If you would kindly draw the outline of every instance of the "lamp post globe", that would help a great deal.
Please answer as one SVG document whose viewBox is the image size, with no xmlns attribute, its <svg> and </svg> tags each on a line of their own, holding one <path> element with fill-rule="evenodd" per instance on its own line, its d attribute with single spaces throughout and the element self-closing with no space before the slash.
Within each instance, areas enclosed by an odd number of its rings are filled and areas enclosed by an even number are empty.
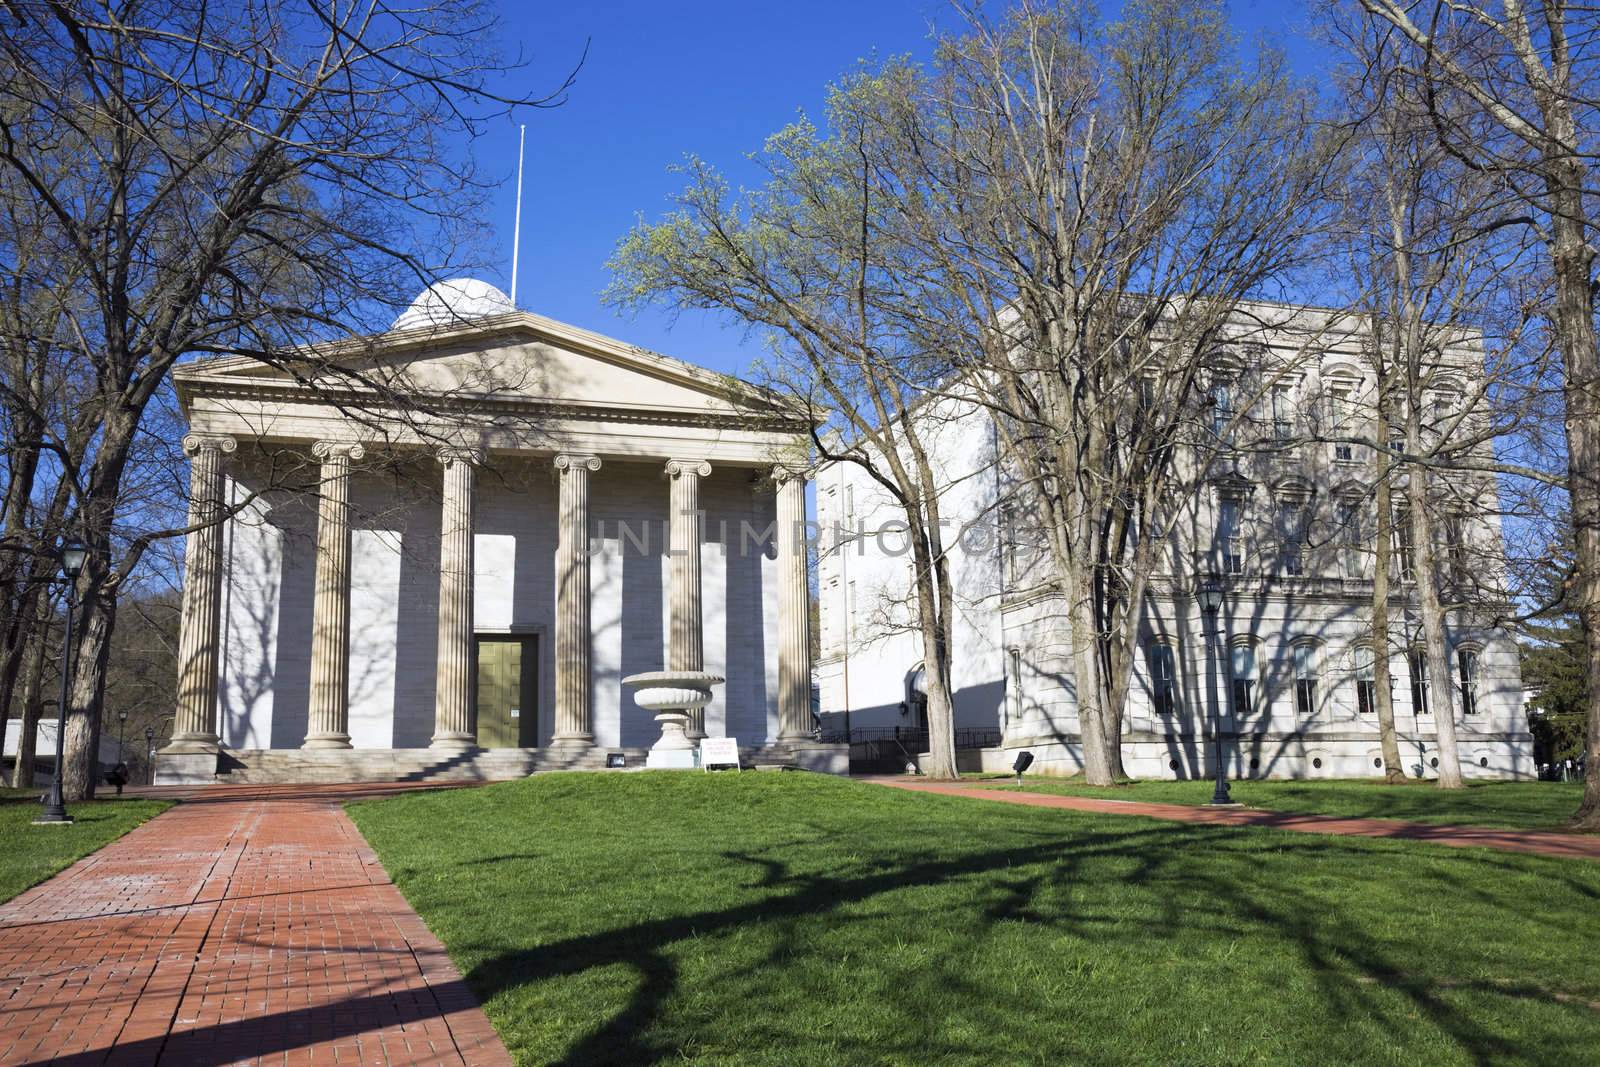
<svg viewBox="0 0 1600 1067">
<path fill-rule="evenodd" d="M 1199 583 L 1196 592 L 1196 598 L 1206 618 L 1208 646 L 1218 632 L 1218 621 L 1223 599 L 1223 588 L 1220 579 L 1212 573 Z M 1218 701 L 1214 722 L 1215 764 L 1215 786 L 1210 805 L 1231 805 L 1232 801 L 1227 781 L 1222 738 L 1222 705 Z M 1212 648 L 1213 662 L 1220 674 L 1221 664 L 1217 650 Z M 1215 687 L 1211 695 L 1215 698 Z"/>
<path fill-rule="evenodd" d="M 60 670 L 60 688 L 54 764 L 51 788 L 42 811 L 33 821 L 41 825 L 68 825 L 73 821 L 65 806 L 62 788 L 64 765 L 64 735 L 71 676 L 72 631 L 76 605 L 76 586 L 88 553 L 81 542 L 72 537 L 62 542 L 58 552 L 66 596 L 63 648 Z"/>
</svg>

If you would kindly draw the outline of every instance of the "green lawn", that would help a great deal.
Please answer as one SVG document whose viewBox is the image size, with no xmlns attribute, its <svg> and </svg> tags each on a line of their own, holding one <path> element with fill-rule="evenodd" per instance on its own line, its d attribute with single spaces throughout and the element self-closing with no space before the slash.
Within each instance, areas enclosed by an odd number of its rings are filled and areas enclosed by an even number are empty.
<svg viewBox="0 0 1600 1067">
<path fill-rule="evenodd" d="M 31 821 L 41 810 L 37 800 L 42 788 L 20 790 L 0 789 L 0 903 L 12 898 L 114 840 L 172 805 L 169 801 L 135 799 L 105 800 L 67 805 L 75 821 L 71 826 L 33 826 Z"/>
<path fill-rule="evenodd" d="M 352 805 L 352 815 L 404 893 L 446 945 L 520 1064 L 935 1064 L 1405 1064 L 1577 1062 L 1600 1045 L 1600 864 L 1402 843 L 1158 822 L 909 793 L 814 774 L 548 774 L 478 789 L 411 794 Z"/>
<path fill-rule="evenodd" d="M 1460 790 L 1442 790 L 1429 781 L 1394 785 L 1365 780 L 1252 780 L 1230 783 L 1232 800 L 1252 807 L 1285 812 L 1396 819 L 1428 823 L 1490 826 L 1523 829 L 1559 829 L 1578 807 L 1582 791 L 1582 782 L 1472 782 Z M 1024 791 L 1177 804 L 1204 804 L 1210 800 L 1214 787 L 1211 781 L 1148 780 L 1107 788 L 1090 787 L 1081 778 L 1026 777 Z M 1015 789 L 1014 778 L 974 776 L 993 780 L 993 788 Z"/>
</svg>

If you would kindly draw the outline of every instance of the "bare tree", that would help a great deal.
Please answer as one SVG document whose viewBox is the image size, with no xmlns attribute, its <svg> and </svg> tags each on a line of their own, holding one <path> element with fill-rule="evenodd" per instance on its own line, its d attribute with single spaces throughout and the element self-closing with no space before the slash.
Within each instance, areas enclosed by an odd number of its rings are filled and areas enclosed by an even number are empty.
<svg viewBox="0 0 1600 1067">
<path fill-rule="evenodd" d="M 1593 33 L 1592 10 L 1560 2 L 1490 4 L 1439 0 L 1359 0 L 1360 8 L 1401 42 L 1401 66 L 1423 84 L 1433 132 L 1441 148 L 1470 169 L 1495 176 L 1514 197 L 1496 224 L 1526 228 L 1541 242 L 1553 297 L 1546 318 L 1565 372 L 1566 481 L 1573 519 L 1576 561 L 1567 597 L 1584 630 L 1588 673 L 1600 677 L 1600 352 L 1595 321 L 1596 257 L 1593 167 L 1600 86 L 1600 67 L 1586 40 Z M 1585 793 L 1573 825 L 1600 829 L 1600 686 L 1589 693 L 1589 733 Z M 1434 106 L 1447 95 L 1471 103 L 1465 112 Z"/>
<path fill-rule="evenodd" d="M 185 531 L 183 522 L 133 531 L 120 525 L 130 473 L 138 469 L 142 425 L 165 396 L 170 369 L 185 356 L 224 352 L 250 353 L 314 379 L 319 367 L 299 344 L 370 327 L 462 249 L 483 186 L 450 141 L 514 105 L 558 102 L 495 94 L 488 86 L 504 69 L 492 51 L 495 21 L 475 0 L 440 0 L 412 6 L 289 4 L 250 0 L 223 9 L 158 0 L 122 0 L 108 4 L 10 0 L 0 16 L 0 171 L 6 196 L 24 195 L 37 209 L 38 244 L 69 267 L 76 284 L 51 338 L 74 392 L 59 420 L 44 419 L 42 451 L 51 456 L 67 501 L 60 528 L 83 539 L 90 553 L 79 583 L 64 780 L 68 797 L 92 795 L 100 710 L 119 592 L 153 542 Z M 30 285 L 20 269 L 8 281 Z"/>
<path fill-rule="evenodd" d="M 916 626 L 922 646 L 930 751 L 922 770 L 933 778 L 957 777 L 950 665 L 955 614 L 948 522 L 940 499 L 948 482 L 927 440 L 931 425 L 925 402 L 939 365 L 909 344 L 901 323 L 884 318 L 874 291 L 895 284 L 894 250 L 883 227 L 892 206 L 877 195 L 863 148 L 872 131 L 843 106 L 849 90 L 840 90 L 829 107 L 837 137 L 825 142 L 804 121 L 772 138 L 762 159 L 770 184 L 739 203 L 730 202 L 726 185 L 710 167 L 696 160 L 687 167 L 688 185 L 675 199 L 675 211 L 658 224 L 641 224 L 621 242 L 610 265 L 617 277 L 608 293 L 614 302 L 631 306 L 650 301 L 724 310 L 774 336 L 773 356 L 755 374 L 810 413 L 818 458 L 855 464 L 899 506 L 912 555 Z"/>
</svg>

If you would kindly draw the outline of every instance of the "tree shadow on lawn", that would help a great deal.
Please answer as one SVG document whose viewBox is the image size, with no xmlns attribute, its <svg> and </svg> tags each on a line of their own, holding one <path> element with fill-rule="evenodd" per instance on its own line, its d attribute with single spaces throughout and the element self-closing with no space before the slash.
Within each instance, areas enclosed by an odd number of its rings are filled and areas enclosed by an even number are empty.
<svg viewBox="0 0 1600 1067">
<path fill-rule="evenodd" d="M 1035 925 L 1114 945 L 1128 916 L 1073 907 L 1036 908 L 1041 891 L 1073 891 L 1090 861 L 1127 860 L 1134 866 L 1113 880 L 1132 887 L 1160 883 L 1162 904 L 1159 916 L 1142 924 L 1138 934 L 1161 938 L 1200 932 L 1232 939 L 1267 936 L 1295 945 L 1320 994 L 1320 1010 L 1347 1020 L 1398 1021 L 1384 991 L 1399 992 L 1474 1063 L 1541 1056 L 1536 1035 L 1512 1043 L 1440 995 L 1447 989 L 1558 1003 L 1553 994 L 1527 983 L 1448 980 L 1418 974 L 1385 952 L 1380 938 L 1341 915 L 1329 915 L 1328 902 L 1286 886 L 1220 875 L 1218 863 L 1195 868 L 1195 850 L 1233 858 L 1233 866 L 1251 870 L 1250 855 L 1265 852 L 1259 837 L 1245 839 L 1237 828 L 1153 826 L 1138 830 L 1076 834 L 1040 833 L 1025 847 L 994 848 L 953 858 L 914 860 L 852 877 L 794 872 L 786 862 L 762 853 L 724 852 L 722 858 L 758 869 L 752 888 L 783 890 L 758 901 L 644 922 L 493 956 L 470 969 L 467 983 L 485 1000 L 522 986 L 622 965 L 639 977 L 627 1006 L 567 1050 L 563 1064 L 627 1063 L 652 1064 L 684 1054 L 651 1035 L 680 982 L 678 965 L 668 952 L 677 942 L 724 933 L 752 924 L 766 924 L 779 934 L 763 958 L 722 977 L 723 982 L 786 966 L 796 952 L 794 921 L 827 916 L 887 893 L 994 875 L 981 889 L 992 898 L 976 910 L 986 931 L 1009 921 Z M 960 958 L 946 961 L 936 979 L 963 999 L 964 1014 L 988 1012 L 991 1038 L 1015 1023 L 1016 1004 L 1001 1005 L 1001 993 L 965 972 Z M 1370 866 L 1360 873 L 1384 877 L 1382 851 L 1332 838 L 1298 838 L 1274 843 L 1278 855 L 1293 853 L 1298 862 L 1342 864 L 1344 877 L 1363 860 Z M 879 1037 L 857 1051 L 877 1061 L 898 1054 L 923 1062 L 960 1057 L 993 1057 L 997 1046 L 975 1039 L 972 1047 L 932 1043 L 926 1033 Z M 1455 890 L 1495 909 L 1510 905 L 1451 875 Z M 1470 853 L 1460 860 L 1528 873 L 1511 858 Z M 1600 1016 L 1586 1003 L 1561 1002 L 1562 1007 L 1600 1025 Z M 770 1034 L 775 1049 L 797 1039 L 779 1028 Z M 1596 890 L 1576 879 L 1565 879 L 1571 888 L 1593 899 Z M 1429 857 L 1428 874 L 1451 867 L 1447 857 Z M 837 915 L 837 924 L 862 922 L 862 916 Z M 1043 871 L 1014 870 L 1045 864 Z"/>
</svg>

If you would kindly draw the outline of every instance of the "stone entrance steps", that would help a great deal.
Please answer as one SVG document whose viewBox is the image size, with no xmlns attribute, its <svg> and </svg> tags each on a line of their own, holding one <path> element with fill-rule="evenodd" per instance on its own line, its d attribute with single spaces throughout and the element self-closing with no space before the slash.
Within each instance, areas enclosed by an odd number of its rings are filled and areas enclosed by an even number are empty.
<svg viewBox="0 0 1600 1067">
<path fill-rule="evenodd" d="M 641 767 L 645 760 L 644 748 L 600 749 L 481 749 L 458 753 L 439 752 L 430 749 L 276 750 L 234 750 L 223 753 L 216 776 L 217 782 L 245 784 L 378 782 L 397 781 L 493 781 L 519 778 L 544 770 L 605 770 L 608 753 L 622 753 L 628 767 Z"/>
<path fill-rule="evenodd" d="M 430 749 L 268 750 L 224 750 L 219 756 L 156 754 L 156 784 L 237 784 L 342 783 L 414 781 L 494 781 L 514 779 L 545 771 L 606 771 L 608 756 L 622 754 L 625 772 L 645 767 L 647 750 L 639 747 L 477 749 L 453 754 Z M 746 769 L 765 770 L 798 769 L 846 774 L 848 766 L 848 746 L 807 742 L 740 747 L 742 764 Z"/>
</svg>

